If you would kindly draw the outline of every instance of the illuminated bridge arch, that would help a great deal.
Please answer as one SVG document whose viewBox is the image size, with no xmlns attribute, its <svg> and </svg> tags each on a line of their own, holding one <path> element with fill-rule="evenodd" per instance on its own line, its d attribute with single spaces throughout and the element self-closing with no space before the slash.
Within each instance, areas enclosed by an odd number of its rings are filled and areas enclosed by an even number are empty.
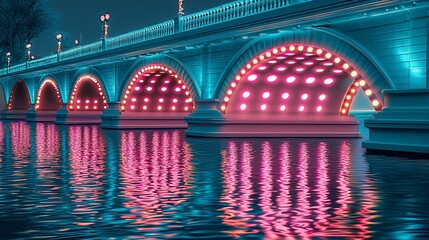
<svg viewBox="0 0 429 240">
<path fill-rule="evenodd" d="M 57 83 L 54 78 L 53 78 L 49 76 L 48 77 L 44 77 L 39 87 L 36 99 L 35 111 L 55 111 L 61 108 L 62 103 L 61 96 Z"/>
<path fill-rule="evenodd" d="M 23 80 L 19 80 L 13 84 L 12 90 L 10 94 L 8 106 L 8 110 L 27 110 L 31 107 L 30 97 L 27 85 L 26 84 Z"/>
<path fill-rule="evenodd" d="M 192 82 L 190 77 L 186 72 L 183 67 L 176 65 L 175 69 L 164 64 L 151 63 L 146 65 L 143 62 L 138 65 L 132 73 L 123 88 L 121 102 L 121 111 L 126 112 L 176 112 L 180 113 L 191 112 L 194 108 L 194 101 L 198 96 L 195 86 Z"/>
<path fill-rule="evenodd" d="M 1 111 L 5 110 L 6 104 L 6 98 L 4 88 L 2 83 L 0 83 L 0 111 Z"/>
<path fill-rule="evenodd" d="M 99 78 L 92 74 L 85 73 L 87 74 L 80 75 L 75 82 L 71 92 L 68 108 L 71 111 L 102 111 L 107 109 L 107 99 L 105 93 L 104 88 Z"/>
<path fill-rule="evenodd" d="M 335 114 L 348 115 L 351 104 L 358 88 L 362 88 L 371 101 L 375 110 L 381 110 L 383 100 L 380 91 L 385 88 L 391 88 L 392 84 L 387 79 L 382 70 L 370 61 L 367 56 L 358 51 L 357 48 L 337 37 L 322 31 L 307 31 L 303 30 L 295 32 L 291 36 L 289 32 L 276 37 L 252 42 L 238 54 L 233 65 L 224 74 L 224 80 L 218 87 L 215 97 L 220 98 L 222 103 L 219 109 L 224 113 L 252 113 L 256 112 L 277 113 L 326 114 L 330 115 Z M 353 59 L 352 63 L 348 59 Z"/>
</svg>

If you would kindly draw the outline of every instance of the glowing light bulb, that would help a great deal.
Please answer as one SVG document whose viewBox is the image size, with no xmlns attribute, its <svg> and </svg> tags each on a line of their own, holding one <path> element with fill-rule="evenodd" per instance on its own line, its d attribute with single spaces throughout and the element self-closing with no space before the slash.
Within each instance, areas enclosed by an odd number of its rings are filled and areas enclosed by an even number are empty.
<svg viewBox="0 0 429 240">
<path fill-rule="evenodd" d="M 306 92 L 305 95 L 304 93 L 301 97 L 302 100 L 307 100 L 309 96 Z"/>
<path fill-rule="evenodd" d="M 374 100 L 372 103 L 374 107 L 375 106 L 376 107 L 380 105 L 378 104 L 380 104 L 378 100 Z"/>
<path fill-rule="evenodd" d="M 173 102 L 176 103 L 179 101 L 177 99 L 173 99 Z"/>
<path fill-rule="evenodd" d="M 296 77 L 290 76 L 292 77 L 288 77 L 286 80 L 287 83 L 293 83 L 296 79 Z"/>
<path fill-rule="evenodd" d="M 260 109 L 263 111 L 265 111 L 267 107 L 266 104 L 262 104 L 264 105 L 261 105 Z"/>
<path fill-rule="evenodd" d="M 143 110 L 147 110 L 147 106 L 143 106 Z"/>
<path fill-rule="evenodd" d="M 300 106 L 299 109 L 300 112 L 303 112 L 305 108 L 303 107 L 305 106 Z"/>
<path fill-rule="evenodd" d="M 229 100 L 229 97 L 225 97 L 224 100 L 226 102 L 230 101 Z"/>
<path fill-rule="evenodd" d="M 135 108 L 134 104 L 133 106 L 132 104 L 131 109 L 134 110 Z"/>
<path fill-rule="evenodd" d="M 326 99 L 326 95 L 325 94 L 321 94 L 319 97 L 320 102 L 321 101 L 324 101 Z"/>
<path fill-rule="evenodd" d="M 322 110 L 322 106 L 318 106 L 316 110 L 318 111 L 316 112 L 321 112 Z"/>
<path fill-rule="evenodd" d="M 360 80 L 359 83 L 360 86 L 365 86 L 366 84 L 365 80 Z"/>
<path fill-rule="evenodd" d="M 158 106 L 157 108 L 159 111 L 162 110 L 162 106 Z"/>
<path fill-rule="evenodd" d="M 144 102 L 149 102 L 149 99 L 148 98 L 144 98 Z"/>
<path fill-rule="evenodd" d="M 329 79 L 325 79 L 324 82 L 325 85 L 329 85 L 333 83 L 335 81 L 331 78 L 327 78 Z"/>
<path fill-rule="evenodd" d="M 98 100 L 94 100 L 94 103 L 97 104 L 98 102 Z"/>
<path fill-rule="evenodd" d="M 163 103 L 161 102 L 164 102 L 164 100 L 165 99 L 161 98 L 160 97 L 159 102 Z"/>
<path fill-rule="evenodd" d="M 277 76 L 272 75 L 268 77 L 267 80 L 269 82 L 273 82 L 277 80 Z"/>
<path fill-rule="evenodd" d="M 287 99 L 289 97 L 289 93 L 283 93 L 282 96 L 283 99 Z"/>
<path fill-rule="evenodd" d="M 184 110 L 187 111 L 190 109 L 187 107 L 185 107 Z"/>
<path fill-rule="evenodd" d="M 368 89 L 368 90 L 365 91 L 365 94 L 368 96 L 372 94 L 372 91 Z"/>
<path fill-rule="evenodd" d="M 304 68 L 300 67 L 298 68 L 296 68 L 297 73 L 298 72 L 300 72 L 304 71 Z"/>
<path fill-rule="evenodd" d="M 266 69 L 268 67 L 264 66 L 262 66 L 257 69 L 262 71 Z"/>
<path fill-rule="evenodd" d="M 132 102 L 136 102 L 136 98 L 132 98 Z"/>
<path fill-rule="evenodd" d="M 280 108 L 281 111 L 285 111 L 286 107 L 285 105 L 282 105 Z"/>
<path fill-rule="evenodd" d="M 180 92 L 181 90 L 181 88 L 180 87 L 176 87 L 175 90 L 176 92 Z"/>
<path fill-rule="evenodd" d="M 226 106 L 224 105 L 222 105 L 221 108 L 222 111 L 225 111 L 226 110 Z"/>
<path fill-rule="evenodd" d="M 257 75 L 255 74 L 253 74 L 248 77 L 248 81 L 253 81 L 257 79 Z"/>
<path fill-rule="evenodd" d="M 281 71 L 279 72 L 284 71 L 287 69 L 284 67 L 279 67 L 278 66 L 277 71 Z"/>
<path fill-rule="evenodd" d="M 264 99 L 269 98 L 270 94 L 269 92 L 264 92 L 263 94 L 263 98 L 266 98 Z"/>
<path fill-rule="evenodd" d="M 147 87 L 147 91 L 152 91 L 153 88 L 151 87 Z"/>
<path fill-rule="evenodd" d="M 164 92 L 168 89 L 166 87 L 162 87 L 161 90 L 162 91 Z"/>
<path fill-rule="evenodd" d="M 352 71 L 351 74 L 352 77 L 356 77 L 358 73 L 356 71 Z"/>
<path fill-rule="evenodd" d="M 245 98 L 248 98 L 250 96 L 250 92 L 249 91 L 245 91 L 242 96 Z"/>
<path fill-rule="evenodd" d="M 247 104 L 241 104 L 240 108 L 241 110 L 245 110 L 247 106 L 245 105 Z"/>
<path fill-rule="evenodd" d="M 315 78 L 313 77 L 309 77 L 311 78 L 307 78 L 306 81 L 307 84 L 311 84 L 315 82 Z"/>
</svg>

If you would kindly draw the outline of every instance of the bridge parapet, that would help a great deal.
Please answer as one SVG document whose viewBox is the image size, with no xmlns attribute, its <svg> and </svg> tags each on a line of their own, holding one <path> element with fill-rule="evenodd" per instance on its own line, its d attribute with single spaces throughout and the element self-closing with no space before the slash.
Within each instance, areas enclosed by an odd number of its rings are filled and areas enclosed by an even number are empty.
<svg viewBox="0 0 429 240">
<path fill-rule="evenodd" d="M 185 16 L 180 19 L 182 25 L 180 29 L 184 30 L 184 31 L 219 23 L 239 18 L 272 10 L 296 4 L 313 1 L 314 0 L 245 0 L 243 1 L 235 2 L 223 5 L 203 11 L 191 14 Z"/>
</svg>

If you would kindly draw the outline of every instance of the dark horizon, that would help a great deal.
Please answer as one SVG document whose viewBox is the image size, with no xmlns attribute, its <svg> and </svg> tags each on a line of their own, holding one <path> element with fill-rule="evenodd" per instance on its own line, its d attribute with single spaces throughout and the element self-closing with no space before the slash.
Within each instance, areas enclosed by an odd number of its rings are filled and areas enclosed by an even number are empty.
<svg viewBox="0 0 429 240">
<path fill-rule="evenodd" d="M 32 51 L 34 56 L 43 57 L 55 53 L 56 49 L 56 41 L 55 37 L 57 33 L 61 33 L 72 41 L 76 39 L 81 39 L 80 44 L 86 44 L 99 40 L 101 35 L 101 24 L 99 18 L 102 13 L 109 12 L 111 16 L 109 23 L 109 36 L 115 36 L 169 20 L 174 18 L 178 11 L 177 1 L 173 0 L 160 0 L 143 5 L 141 0 L 129 0 L 122 2 L 111 0 L 81 0 L 69 1 L 47 0 L 49 11 L 55 21 L 50 28 L 33 41 Z M 205 1 L 189 0 L 184 2 L 185 15 L 220 5 L 230 2 L 235 0 L 227 0 Z"/>
</svg>

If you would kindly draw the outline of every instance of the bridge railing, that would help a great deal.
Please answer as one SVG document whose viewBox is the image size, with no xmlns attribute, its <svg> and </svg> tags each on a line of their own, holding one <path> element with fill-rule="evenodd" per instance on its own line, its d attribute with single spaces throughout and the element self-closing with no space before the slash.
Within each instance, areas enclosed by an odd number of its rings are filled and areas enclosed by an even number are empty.
<svg viewBox="0 0 429 240">
<path fill-rule="evenodd" d="M 312 0 L 243 0 L 223 5 L 203 11 L 191 14 L 185 16 L 180 19 L 181 24 L 180 29 L 184 31 L 206 26 L 231 20 L 241 18 L 247 16 L 264 12 L 283 7 L 301 3 L 305 2 L 314 1 Z"/>
<path fill-rule="evenodd" d="M 109 49 L 121 47 L 140 42 L 165 36 L 170 35 L 174 33 L 174 21 L 170 20 L 165 22 L 148 27 L 135 31 L 107 39 L 107 45 Z"/>
<path fill-rule="evenodd" d="M 39 59 L 6 68 L 0 70 L 0 75 L 4 75 L 9 73 L 22 71 L 30 68 L 42 66 L 56 62 L 80 57 L 101 52 L 105 50 L 114 49 L 149 40 L 171 35 L 177 32 L 186 31 L 214 24 L 228 21 L 264 12 L 297 4 L 312 1 L 314 0 L 242 0 L 226 4 L 213 8 L 178 18 L 131 32 L 114 37 L 108 38 L 89 44 L 80 46 L 52 55 Z"/>
<path fill-rule="evenodd" d="M 95 53 L 100 52 L 103 50 L 102 47 L 102 43 L 100 42 L 96 42 L 86 45 L 79 46 L 59 53 L 59 59 L 64 60 L 70 59 L 87 55 Z"/>
</svg>

